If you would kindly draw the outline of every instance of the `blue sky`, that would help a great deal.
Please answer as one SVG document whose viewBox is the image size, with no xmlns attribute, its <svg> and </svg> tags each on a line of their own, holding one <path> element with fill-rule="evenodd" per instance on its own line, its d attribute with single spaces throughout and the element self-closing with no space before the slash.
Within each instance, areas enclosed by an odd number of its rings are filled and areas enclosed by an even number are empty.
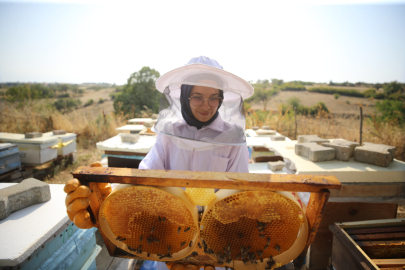
<svg viewBox="0 0 405 270">
<path fill-rule="evenodd" d="M 381 2 L 377 1 L 337 2 L 327 1 L 320 5 L 315 1 L 310 2 L 286 1 L 282 3 L 266 1 L 162 1 L 100 2 L 87 1 L 85 5 L 72 2 L 40 2 L 30 1 L 20 2 L 0 1 L 0 82 L 53 82 L 68 83 L 101 82 L 124 84 L 131 73 L 139 70 L 144 66 L 152 67 L 162 74 L 183 65 L 192 57 L 204 55 L 214 58 L 227 70 L 247 80 L 279 78 L 286 81 L 295 80 L 322 82 L 360 81 L 373 83 L 395 81 L 405 82 L 405 1 Z"/>
</svg>

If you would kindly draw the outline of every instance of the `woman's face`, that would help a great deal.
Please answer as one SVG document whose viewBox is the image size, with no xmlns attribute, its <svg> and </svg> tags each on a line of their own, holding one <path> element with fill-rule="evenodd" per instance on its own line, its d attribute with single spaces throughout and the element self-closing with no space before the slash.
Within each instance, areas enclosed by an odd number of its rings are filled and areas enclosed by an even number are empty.
<svg viewBox="0 0 405 270">
<path fill-rule="evenodd" d="M 219 107 L 211 107 L 208 101 L 211 98 L 219 98 L 219 91 L 218 89 L 202 86 L 195 85 L 192 90 L 190 94 L 190 107 L 193 114 L 196 119 L 202 122 L 206 122 L 210 120 L 214 115 Z M 204 99 L 203 103 L 201 105 L 197 106 L 193 105 L 191 101 L 192 98 L 197 98 Z"/>
</svg>

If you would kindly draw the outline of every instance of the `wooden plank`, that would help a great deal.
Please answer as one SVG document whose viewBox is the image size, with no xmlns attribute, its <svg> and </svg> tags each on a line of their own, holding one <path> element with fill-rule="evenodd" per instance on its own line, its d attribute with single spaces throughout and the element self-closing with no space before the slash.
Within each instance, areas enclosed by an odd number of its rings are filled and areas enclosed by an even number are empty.
<svg viewBox="0 0 405 270">
<path fill-rule="evenodd" d="M 388 223 L 384 220 L 396 217 L 397 205 L 390 203 L 374 203 L 352 202 L 337 203 L 328 201 L 323 217 L 314 241 L 311 246 L 309 253 L 309 269 L 314 270 L 325 269 L 328 264 L 328 258 L 331 257 L 332 253 L 333 233 L 329 230 L 329 225 L 332 225 L 336 222 L 350 222 L 359 221 L 354 224 L 359 224 L 358 228 L 362 228 L 360 225 L 365 223 L 370 220 L 385 219 L 381 221 L 377 221 L 381 224 Z M 343 224 L 339 225 L 350 228 L 352 227 Z M 390 223 L 394 224 L 392 219 Z M 399 223 L 395 223 L 397 227 Z"/>
<path fill-rule="evenodd" d="M 256 152 L 273 152 L 268 149 L 268 148 L 260 146 L 253 146 L 253 150 Z"/>
<path fill-rule="evenodd" d="M 306 212 L 308 223 L 309 236 L 308 237 L 307 242 L 302 252 L 299 257 L 294 260 L 294 265 L 301 267 L 304 261 L 309 247 L 314 240 L 323 216 L 329 196 L 330 194 L 328 190 L 324 190 L 323 192 L 319 193 L 311 193 Z"/>
<path fill-rule="evenodd" d="M 83 183 L 96 182 L 121 183 L 154 186 L 187 187 L 211 188 L 230 189 L 253 190 L 287 191 L 316 192 L 320 192 L 324 189 L 338 189 L 342 186 L 335 176 L 316 175 L 312 176 L 283 174 L 260 174 L 240 173 L 218 172 L 202 172 L 180 171 L 150 170 L 145 170 L 125 168 L 84 167 L 79 167 L 72 175 Z"/>
<path fill-rule="evenodd" d="M 331 190 L 331 197 L 405 197 L 405 182 L 379 182 L 355 183 L 343 183 L 341 190 Z"/>
<path fill-rule="evenodd" d="M 373 269 L 373 270 L 378 268 L 371 268 L 358 260 L 356 256 L 352 255 L 350 249 L 336 237 L 334 235 L 333 240 L 333 251 L 331 257 L 331 263 L 335 270 L 356 270 L 361 269 L 365 270 L 366 269 L 370 270 Z"/>
<path fill-rule="evenodd" d="M 405 240 L 405 232 L 400 232 L 396 233 L 389 233 L 371 234 L 367 234 L 351 235 L 351 238 L 356 241 L 359 240 L 363 241 L 382 240 L 390 240 L 401 239 Z"/>
<path fill-rule="evenodd" d="M 346 258 L 351 258 L 352 263 L 356 264 L 362 267 L 354 268 L 336 268 L 339 269 L 374 269 L 378 269 L 377 265 L 374 262 L 370 261 L 368 257 L 356 244 L 346 233 L 345 231 L 341 229 L 338 225 L 334 224 L 329 227 L 331 232 L 333 233 L 333 241 L 334 245 L 339 243 L 342 245 L 339 251 L 342 257 L 341 261 L 349 260 Z M 336 256 L 334 258 L 335 250 L 335 245 L 334 247 L 332 257 L 332 262 L 337 261 Z"/>
<path fill-rule="evenodd" d="M 373 263 L 380 267 L 400 267 L 405 266 L 405 259 L 372 259 Z"/>
<path fill-rule="evenodd" d="M 400 232 L 405 232 L 405 226 L 401 227 L 385 227 L 379 228 L 361 229 L 349 229 L 345 230 L 347 234 L 351 235 L 354 234 L 358 235 L 361 234 L 381 233 Z"/>
<path fill-rule="evenodd" d="M 395 240 L 391 241 L 356 241 L 356 244 L 360 247 L 384 247 L 389 245 L 390 246 L 401 245 L 405 245 L 405 240 Z"/>
<path fill-rule="evenodd" d="M 369 228 L 390 227 L 396 227 L 400 226 L 405 223 L 405 218 L 389 218 L 391 219 L 373 220 L 369 219 L 364 221 L 360 221 L 346 222 L 338 225 L 342 228 L 346 230 L 351 229 L 364 229 Z M 385 205 L 383 204 L 370 204 L 373 205 Z M 394 211 L 397 212 L 397 210 Z"/>
<path fill-rule="evenodd" d="M 255 157 L 254 160 L 255 163 L 262 162 L 268 162 L 272 161 L 270 162 L 277 161 L 282 161 L 284 160 L 283 157 L 279 156 L 257 156 L 259 157 Z"/>
<path fill-rule="evenodd" d="M 131 152 L 119 151 L 105 151 L 105 154 L 108 155 L 108 154 L 113 155 L 120 155 L 137 156 L 145 156 L 148 154 L 146 153 Z"/>
</svg>

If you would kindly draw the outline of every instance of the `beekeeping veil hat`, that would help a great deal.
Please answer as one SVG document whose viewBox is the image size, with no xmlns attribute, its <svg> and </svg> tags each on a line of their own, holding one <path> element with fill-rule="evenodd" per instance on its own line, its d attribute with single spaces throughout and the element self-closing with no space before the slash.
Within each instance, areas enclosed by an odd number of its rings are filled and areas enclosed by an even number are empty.
<svg viewBox="0 0 405 270">
<path fill-rule="evenodd" d="M 237 76 L 224 70 L 222 66 L 215 60 L 201 55 L 200 57 L 192 58 L 186 65 L 170 71 L 162 75 L 156 82 L 156 86 L 157 90 L 163 93 L 160 100 L 159 117 L 153 129 L 154 132 L 167 135 L 172 137 L 172 141 L 176 143 L 180 148 L 192 150 L 206 150 L 226 145 L 245 145 L 246 141 L 244 132 L 245 128 L 245 118 L 243 106 L 243 100 L 249 97 L 253 94 L 253 88 L 249 83 Z M 223 95 L 223 101 L 219 107 L 217 117 L 212 121 L 208 121 L 206 126 L 203 124 L 201 129 L 187 123 L 183 117 L 181 103 L 182 85 L 191 86 L 196 85 L 219 89 Z M 185 99 L 183 95 L 183 105 Z"/>
</svg>

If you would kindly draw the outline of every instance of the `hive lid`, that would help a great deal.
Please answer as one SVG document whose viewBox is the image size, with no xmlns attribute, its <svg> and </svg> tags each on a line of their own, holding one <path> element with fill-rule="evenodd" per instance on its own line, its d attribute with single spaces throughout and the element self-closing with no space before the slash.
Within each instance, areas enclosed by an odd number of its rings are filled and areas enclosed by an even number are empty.
<svg viewBox="0 0 405 270">
<path fill-rule="evenodd" d="M 42 137 L 26 139 L 24 134 L 10 133 L 0 132 L 0 141 L 14 143 L 36 144 L 57 144 L 59 138 L 55 137 L 51 137 L 43 136 Z"/>
</svg>

